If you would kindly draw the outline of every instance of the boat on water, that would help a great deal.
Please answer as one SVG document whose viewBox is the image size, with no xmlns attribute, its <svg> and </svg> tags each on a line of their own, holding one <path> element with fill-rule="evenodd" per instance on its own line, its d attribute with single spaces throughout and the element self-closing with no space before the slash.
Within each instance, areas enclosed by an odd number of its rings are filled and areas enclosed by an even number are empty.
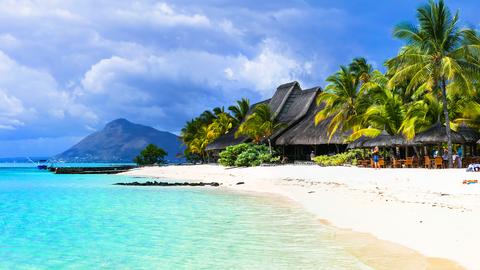
<svg viewBox="0 0 480 270">
<path fill-rule="evenodd" d="M 39 160 L 37 164 L 37 168 L 40 170 L 46 170 L 48 169 L 47 160 Z"/>
</svg>

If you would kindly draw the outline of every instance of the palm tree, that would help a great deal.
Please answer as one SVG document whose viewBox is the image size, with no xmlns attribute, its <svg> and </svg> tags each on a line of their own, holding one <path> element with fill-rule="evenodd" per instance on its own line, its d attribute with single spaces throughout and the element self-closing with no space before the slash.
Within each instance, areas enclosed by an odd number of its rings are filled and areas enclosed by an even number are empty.
<svg viewBox="0 0 480 270">
<path fill-rule="evenodd" d="M 234 125 L 237 126 L 241 124 L 245 119 L 250 108 L 250 101 L 245 98 L 240 99 L 242 100 L 238 100 L 236 105 L 231 105 L 233 106 L 228 107 L 228 110 L 232 112 L 234 120 L 235 120 Z"/>
<path fill-rule="evenodd" d="M 208 126 L 208 131 L 207 138 L 211 141 L 212 141 L 225 134 L 228 133 L 233 126 L 234 120 L 229 114 L 225 113 L 220 113 L 214 121 L 209 125 Z"/>
<path fill-rule="evenodd" d="M 416 134 L 425 130 L 437 123 L 441 123 L 443 111 L 442 103 L 438 99 L 433 93 L 426 93 L 422 98 L 415 101 L 409 104 L 405 114 L 405 118 L 400 129 L 401 131 L 408 140 L 412 140 Z"/>
<path fill-rule="evenodd" d="M 465 33 L 458 28 L 458 13 L 453 16 L 442 0 L 437 3 L 432 0 L 428 4 L 417 9 L 418 26 L 407 23 L 403 23 L 396 26 L 393 33 L 395 37 L 406 41 L 407 45 L 402 49 L 398 56 L 387 61 L 387 66 L 395 71 L 389 85 L 394 86 L 408 80 L 407 92 L 417 88 L 432 92 L 441 96 L 448 140 L 449 160 L 449 166 L 452 167 L 452 146 L 450 122 L 447 100 L 447 91 L 452 88 L 461 89 L 469 92 L 473 90 L 471 82 L 472 75 L 479 74 L 479 65 L 465 57 L 464 39 Z"/>
<path fill-rule="evenodd" d="M 372 103 L 362 115 L 362 121 L 359 129 L 352 133 L 348 140 L 355 140 L 362 136 L 373 137 L 377 136 L 384 130 L 391 135 L 396 135 L 400 133 L 400 129 L 405 116 L 405 106 L 400 97 L 396 92 L 391 90 L 387 87 L 388 79 L 384 74 L 377 70 L 369 74 L 369 81 L 362 86 L 360 91 L 369 98 Z"/>
<path fill-rule="evenodd" d="M 246 118 L 246 119 L 239 127 L 235 135 L 238 136 L 246 136 L 252 139 L 256 143 L 258 143 L 265 139 L 268 140 L 269 145 L 270 153 L 272 153 L 272 148 L 270 138 L 273 134 L 276 131 L 284 125 L 277 121 L 269 105 L 264 103 L 256 106 L 252 114 Z"/>
<path fill-rule="evenodd" d="M 362 84 L 362 80 L 368 81 L 370 77 L 370 67 L 367 65 L 360 65 L 354 61 L 349 67 L 341 66 L 339 71 L 327 78 L 328 84 L 324 91 L 317 98 L 317 106 L 325 106 L 315 115 L 315 125 L 326 119 L 331 119 L 328 128 L 329 140 L 338 131 L 345 131 L 351 129 L 355 130 L 361 120 L 361 115 L 369 105 L 369 100 L 364 97 L 363 93 L 359 91 Z"/>
<path fill-rule="evenodd" d="M 349 67 L 350 71 L 358 78 L 361 83 L 367 83 L 370 79 L 373 71 L 372 67 L 367 61 L 365 58 L 354 58 L 350 64 Z"/>
</svg>

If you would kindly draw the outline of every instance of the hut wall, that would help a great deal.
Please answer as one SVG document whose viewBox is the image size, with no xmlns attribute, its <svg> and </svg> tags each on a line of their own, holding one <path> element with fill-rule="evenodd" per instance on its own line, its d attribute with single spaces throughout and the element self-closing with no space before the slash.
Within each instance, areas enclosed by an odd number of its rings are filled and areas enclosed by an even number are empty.
<svg viewBox="0 0 480 270">
<path fill-rule="evenodd" d="M 287 157 L 289 161 L 309 161 L 311 153 L 313 150 L 316 156 L 321 155 L 331 155 L 339 153 L 345 152 L 348 146 L 343 144 L 342 145 L 330 144 L 325 144 L 323 145 L 291 145 L 281 146 L 278 152 L 282 155 Z"/>
</svg>

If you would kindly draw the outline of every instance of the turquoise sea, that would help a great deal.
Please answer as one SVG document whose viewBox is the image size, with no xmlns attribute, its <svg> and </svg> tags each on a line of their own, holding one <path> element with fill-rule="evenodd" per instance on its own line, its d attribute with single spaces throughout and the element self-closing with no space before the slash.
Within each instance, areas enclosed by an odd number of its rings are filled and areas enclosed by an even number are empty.
<svg viewBox="0 0 480 270">
<path fill-rule="evenodd" d="M 123 176 L 85 175 L 56 175 L 33 168 L 12 168 L 0 165 L 0 269 L 330 269 L 370 269 L 333 240 L 331 229 L 320 225 L 315 217 L 294 206 L 269 198 L 230 192 L 212 188 L 130 187 L 111 185 L 116 182 L 134 181 Z"/>
</svg>

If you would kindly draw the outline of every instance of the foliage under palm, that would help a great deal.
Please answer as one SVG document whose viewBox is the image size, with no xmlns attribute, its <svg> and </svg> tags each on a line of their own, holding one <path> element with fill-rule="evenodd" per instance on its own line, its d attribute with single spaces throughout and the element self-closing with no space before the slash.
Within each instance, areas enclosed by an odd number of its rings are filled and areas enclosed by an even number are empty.
<svg viewBox="0 0 480 270">
<path fill-rule="evenodd" d="M 236 105 L 231 105 L 233 106 L 228 107 L 228 110 L 232 112 L 232 118 L 233 116 L 235 126 L 237 126 L 241 124 L 245 119 L 247 115 L 250 108 L 250 101 L 247 99 L 243 98 L 240 100 L 238 100 Z"/>
<path fill-rule="evenodd" d="M 271 145 L 270 138 L 273 134 L 276 131 L 284 125 L 277 121 L 275 116 L 268 104 L 258 104 L 254 109 L 253 113 L 249 116 L 246 119 L 239 127 L 235 135 L 238 136 L 246 136 L 252 139 L 256 144 L 264 140 L 268 140 L 270 148 L 271 150 Z"/>
<path fill-rule="evenodd" d="M 368 100 L 363 98 L 359 90 L 362 85 L 370 80 L 371 74 L 371 66 L 367 64 L 365 59 L 357 58 L 347 67 L 341 66 L 339 71 L 333 75 L 327 78 L 328 84 L 324 92 L 317 97 L 317 106 L 324 106 L 315 117 L 315 123 L 317 124 L 327 119 L 331 119 L 328 128 L 329 140 L 334 134 L 339 131 L 355 130 L 361 120 L 361 116 L 368 106 Z"/>
<path fill-rule="evenodd" d="M 452 147 L 450 123 L 447 100 L 447 91 L 464 91 L 470 94 L 474 89 L 472 82 L 480 73 L 479 65 L 471 59 L 476 57 L 467 55 L 465 45 L 469 42 L 466 36 L 468 32 L 458 29 L 458 13 L 453 16 L 442 0 L 437 3 L 431 1 L 426 5 L 417 9 L 418 25 L 403 23 L 396 26 L 394 32 L 394 36 L 406 41 L 407 45 L 403 48 L 397 57 L 387 61 L 387 66 L 395 72 L 390 81 L 390 87 L 408 81 L 407 92 L 411 92 L 417 88 L 427 92 L 431 92 L 441 98 L 443 109 L 448 140 L 449 159 L 450 167 L 452 166 Z M 472 54 L 478 50 L 476 46 L 469 49 Z"/>
</svg>

